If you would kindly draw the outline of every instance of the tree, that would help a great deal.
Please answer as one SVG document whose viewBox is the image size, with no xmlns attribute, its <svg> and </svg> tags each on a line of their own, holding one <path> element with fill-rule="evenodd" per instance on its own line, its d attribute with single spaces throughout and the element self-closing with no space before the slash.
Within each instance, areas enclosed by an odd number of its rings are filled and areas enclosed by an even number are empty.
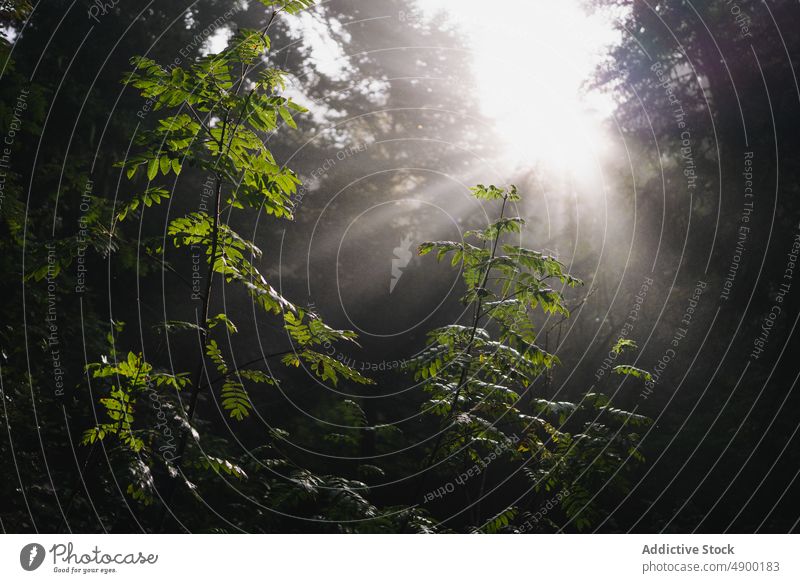
<svg viewBox="0 0 800 583">
<path fill-rule="evenodd" d="M 565 267 L 553 257 L 500 240 L 520 232 L 524 219 L 505 215 L 508 206 L 521 200 L 516 189 L 479 185 L 471 190 L 477 200 L 502 201 L 499 218 L 483 229 L 467 232 L 463 242 L 445 241 L 423 243 L 418 251 L 423 255 L 436 251 L 438 260 L 450 256 L 452 266 L 460 265 L 466 291 L 462 300 L 471 316 L 468 326 L 452 324 L 430 331 L 427 348 L 411 363 L 416 378 L 431 398 L 421 406 L 424 413 L 441 418 L 441 427 L 428 454 L 423 472 L 434 464 L 441 465 L 438 476 L 459 474 L 463 480 L 487 470 L 488 463 L 500 456 L 519 463 L 519 467 L 531 481 L 530 489 L 489 519 L 481 513 L 481 503 L 485 497 L 486 479 L 474 490 L 474 498 L 464 510 L 471 510 L 473 524 L 490 533 L 510 527 L 519 512 L 519 501 L 531 505 L 535 500 L 529 492 L 563 492 L 561 504 L 567 517 L 580 530 L 591 525 L 598 514 L 585 475 L 608 482 L 593 485 L 600 489 L 618 487 L 625 464 L 642 459 L 637 450 L 639 435 L 629 428 L 648 424 L 646 417 L 612 407 L 610 399 L 599 393 L 586 393 L 579 403 L 557 402 L 537 397 L 532 390 L 535 380 L 558 362 L 556 356 L 539 347 L 530 312 L 538 308 L 548 314 L 569 315 L 562 290 L 582 283 L 565 271 Z M 617 365 L 614 372 L 648 379 L 650 374 L 628 365 Z M 448 492 L 445 486 L 424 495 L 427 502 Z M 620 340 L 614 349 L 619 350 L 631 344 Z M 518 524 L 530 521 L 530 515 L 524 515 Z M 580 427 L 573 435 L 567 427 Z"/>
<path fill-rule="evenodd" d="M 788 502 L 796 488 L 790 462 L 777 464 L 762 452 L 783 450 L 797 423 L 785 412 L 796 408 L 794 364 L 780 356 L 797 349 L 797 335 L 792 333 L 793 315 L 798 312 L 797 296 L 787 297 L 782 318 L 773 331 L 769 354 L 755 360 L 749 356 L 787 265 L 786 253 L 796 233 L 800 104 L 792 56 L 800 46 L 800 36 L 789 24 L 797 19 L 797 4 L 788 1 L 703 3 L 680 0 L 629 3 L 615 0 L 600 0 L 591 4 L 620 11 L 620 41 L 597 76 L 596 84 L 618 95 L 617 115 L 633 158 L 642 230 L 660 236 L 657 273 L 679 274 L 670 293 L 681 301 L 669 302 L 657 321 L 680 322 L 698 281 L 708 282 L 708 289 L 693 315 L 694 347 L 679 351 L 660 383 L 672 384 L 683 378 L 677 392 L 656 389 L 645 410 L 658 418 L 659 431 L 647 439 L 644 449 L 654 461 L 646 480 L 635 486 L 631 499 L 649 500 L 639 494 L 658 488 L 661 494 L 630 512 L 638 528 L 664 527 L 679 532 L 689 530 L 750 532 L 765 528 L 784 532 L 793 525 L 797 515 Z M 764 510 L 749 502 L 755 494 L 781 500 L 781 506 L 765 519 Z M 652 338 L 656 349 L 671 345 L 674 329 L 658 325 Z"/>
<path fill-rule="evenodd" d="M 324 381 L 337 382 L 341 378 L 366 384 L 370 380 L 318 349 L 337 341 L 354 341 L 354 333 L 330 329 L 314 314 L 296 307 L 269 284 L 253 263 L 262 251 L 231 228 L 235 213 L 247 210 L 264 211 L 278 219 L 292 217 L 292 200 L 299 180 L 291 170 L 278 164 L 258 134 L 274 132 L 281 123 L 296 128 L 292 113 L 306 110 L 281 95 L 284 72 L 274 68 L 257 71 L 262 55 L 270 48 L 269 28 L 279 13 L 295 14 L 312 3 L 305 1 L 264 2 L 273 11 L 263 30 L 240 30 L 228 48 L 184 66 L 164 68 L 151 59 L 136 57 L 126 83 L 139 90 L 154 111 L 170 112 L 158 119 L 153 129 L 138 133 L 139 152 L 119 163 L 130 180 L 144 174 L 148 183 L 140 193 L 114 211 L 110 232 L 112 238 L 121 223 L 135 217 L 142 221 L 145 210 L 171 198 L 177 187 L 177 178 L 170 191 L 154 182 L 157 177 L 181 176 L 185 167 L 212 177 L 209 200 L 200 202 L 199 210 L 168 221 L 167 235 L 174 248 L 187 248 L 205 258 L 205 272 L 194 295 L 201 301 L 194 321 L 164 321 L 161 325 L 167 343 L 175 332 L 192 331 L 203 351 L 193 372 L 158 371 L 141 352 L 118 353 L 116 337 L 111 336 L 109 356 L 87 367 L 93 378 L 107 385 L 101 401 L 101 422 L 84 433 L 82 443 L 92 445 L 114 439 L 131 480 L 126 492 L 147 504 L 159 495 L 167 512 L 173 501 L 176 481 L 172 480 L 160 493 L 153 471 L 161 464 L 163 476 L 181 477 L 192 490 L 196 485 L 185 476 L 193 468 L 243 479 L 247 474 L 237 464 L 211 455 L 199 447 L 200 435 L 193 423 L 201 393 L 219 387 L 218 402 L 230 417 L 240 421 L 250 416 L 253 406 L 245 383 L 275 386 L 279 380 L 270 372 L 231 363 L 211 330 L 233 334 L 238 330 L 227 313 L 209 314 L 216 278 L 240 284 L 260 308 L 282 318 L 293 347 L 261 359 L 280 358 L 285 365 L 297 367 L 302 364 Z M 168 265 L 166 246 L 159 240 L 145 240 L 140 251 Z M 137 414 L 149 400 L 159 405 L 143 418 Z M 186 406 L 179 395 L 183 390 L 189 393 Z M 174 395 L 158 393 L 159 388 L 174 390 Z M 174 435 L 169 423 L 179 428 Z"/>
<path fill-rule="evenodd" d="M 556 258 L 508 242 L 524 223 L 504 214 L 519 198 L 515 189 L 477 186 L 473 209 L 503 203 L 499 221 L 470 232 L 469 240 L 422 247 L 457 255 L 470 321 L 435 327 L 414 368 L 423 389 L 408 392 L 398 407 L 424 413 L 421 424 L 388 424 L 397 403 L 361 398 L 401 382 L 397 371 L 381 374 L 379 387 L 349 364 L 356 334 L 327 325 L 313 308 L 303 306 L 272 276 L 250 227 L 263 222 L 297 231 L 296 208 L 322 204 L 299 196 L 300 179 L 285 150 L 308 137 L 293 126 L 320 130 L 284 88 L 287 73 L 277 68 L 276 38 L 291 40 L 297 32 L 285 24 L 311 1 L 263 1 L 236 20 L 254 25 L 237 31 L 223 50 L 211 55 L 201 48 L 211 30 L 235 28 L 213 11 L 228 4 L 209 0 L 185 9 L 168 1 L 146 11 L 125 35 L 142 7 L 135 3 L 115 6 L 93 33 L 99 50 L 79 51 L 88 24 L 73 10 L 59 29 L 61 13 L 34 13 L 18 44 L 35 48 L 52 35 L 58 56 L 40 59 L 35 50 L 17 51 L 24 71 L 42 71 L 41 85 L 31 92 L 24 142 L 13 154 L 22 179 L 8 182 L 2 213 L 4 271 L 20 283 L 3 309 L 3 422 L 14 439 L 0 448 L 4 465 L 22 468 L 18 481 L 4 483 L 2 525 L 9 530 L 335 532 L 545 531 L 589 528 L 626 486 L 625 473 L 639 456 L 634 425 L 646 420 L 613 404 L 606 396 L 575 386 L 581 402 L 553 401 L 535 382 L 558 362 L 534 325 L 536 311 L 560 318 L 569 316 L 562 287 L 579 283 Z M 438 103 L 425 103 L 427 93 L 405 78 L 381 94 L 386 111 L 373 112 L 375 93 L 352 79 L 310 81 L 308 94 L 320 97 L 336 89 L 330 107 L 371 115 L 317 145 L 319 156 L 336 154 L 340 139 L 360 139 L 383 127 L 397 136 L 414 136 L 419 126 L 456 144 L 486 146 L 473 121 L 463 122 L 471 96 L 448 90 Z M 379 31 L 421 45 L 414 60 L 401 50 L 385 62 L 364 55 L 354 60 L 361 76 L 376 80 L 421 69 L 444 76 L 451 63 L 429 59 L 425 49 L 453 36 L 429 26 L 410 26 L 406 34 L 387 21 Z M 381 144 L 368 151 L 372 165 L 403 163 L 451 169 L 464 165 L 458 154 Z M 66 396 L 54 395 L 44 316 L 54 301 L 58 311 Z M 413 188 L 406 172 L 365 188 L 364 195 L 382 203 Z M 344 1 L 326 7 L 326 14 L 361 16 L 408 10 L 403 3 L 387 0 L 363 9 Z M 422 494 L 478 467 L 481 475 L 444 502 Z M 3 90 L 8 104 L 28 80 L 5 71 Z M 120 60 L 147 50 L 124 76 L 126 90 L 118 96 Z M 57 83 L 71 53 L 78 72 L 70 84 Z M 303 53 L 286 65 L 296 73 L 311 66 Z M 350 177 L 339 175 L 319 181 L 325 193 Z M 541 521 L 537 510 L 559 496 L 559 507 Z M 295 410 L 298 393 L 318 420 Z M 351 49 L 367 51 L 368 39 L 353 35 Z M 647 373 L 623 365 L 617 372 L 631 377 Z M 39 351 L 27 357 L 26 333 Z M 350 285 L 365 285 L 363 274 L 355 272 Z M 44 102 L 54 101 L 50 122 Z M 436 292 L 431 278 L 422 291 Z"/>
</svg>

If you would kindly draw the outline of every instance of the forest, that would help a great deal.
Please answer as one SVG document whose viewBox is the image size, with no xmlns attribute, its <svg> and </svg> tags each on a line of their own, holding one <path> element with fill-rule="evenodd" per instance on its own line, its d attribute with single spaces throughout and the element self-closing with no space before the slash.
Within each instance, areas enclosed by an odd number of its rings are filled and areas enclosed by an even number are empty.
<svg viewBox="0 0 800 583">
<path fill-rule="evenodd" d="M 5 533 L 792 533 L 800 523 L 800 422 L 798 321 L 800 317 L 800 6 L 791 0 L 507 0 L 489 5 L 470 0 L 75 0 L 3 0 L 0 12 L 0 400 L 0 526 Z"/>
</svg>

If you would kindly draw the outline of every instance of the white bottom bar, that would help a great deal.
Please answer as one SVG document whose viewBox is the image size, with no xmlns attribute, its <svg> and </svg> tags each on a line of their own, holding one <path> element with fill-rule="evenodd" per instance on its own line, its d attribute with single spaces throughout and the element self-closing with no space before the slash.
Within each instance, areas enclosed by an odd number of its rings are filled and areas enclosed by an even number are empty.
<svg viewBox="0 0 800 583">
<path fill-rule="evenodd" d="M 261 581 L 347 583 L 532 581 L 547 578 L 570 582 L 581 576 L 594 581 L 675 581 L 682 580 L 735 581 L 800 581 L 797 564 L 800 539 L 789 535 L 529 535 L 487 536 L 461 535 L 130 535 L 5 535 L 0 538 L 0 581 L 100 580 L 140 583 L 144 580 L 232 581 L 236 578 L 257 576 Z"/>
</svg>

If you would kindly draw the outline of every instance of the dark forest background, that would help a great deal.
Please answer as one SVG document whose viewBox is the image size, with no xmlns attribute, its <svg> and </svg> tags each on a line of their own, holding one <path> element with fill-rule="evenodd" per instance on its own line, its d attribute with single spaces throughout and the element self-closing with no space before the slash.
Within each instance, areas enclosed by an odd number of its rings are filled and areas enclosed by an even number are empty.
<svg viewBox="0 0 800 583">
<path fill-rule="evenodd" d="M 331 0 L 296 18 L 278 18 L 270 29 L 269 63 L 289 72 L 288 92 L 311 111 L 295 118 L 299 129 L 263 136 L 273 154 L 302 178 L 292 222 L 253 211 L 235 226 L 265 251 L 257 266 L 283 295 L 320 315 L 329 326 L 357 331 L 359 346 L 336 348 L 350 366 L 375 381 L 372 385 L 321 382 L 305 369 L 279 369 L 283 387 L 250 391 L 257 415 L 236 423 L 224 415 L 212 393 L 202 393 L 194 425 L 205 450 L 232 462 L 233 471 L 197 462 L 205 472 L 176 479 L 167 466 L 143 469 L 109 443 L 81 444 L 81 435 L 98 421 L 103 388 L 84 368 L 109 356 L 109 333 L 123 358 L 130 350 L 165 370 L 199 352 L 191 336 L 167 342 L 159 320 L 193 320 L 192 264 L 187 255 L 169 256 L 169 269 L 148 255 L 140 241 L 164 236 L 169 220 L 195 209 L 206 179 L 201 172 L 182 172 L 169 204 L 145 208 L 119 232 L 109 233 L 108 209 L 136 192 L 115 163 L 131 156 L 133 136 L 159 119 L 137 92 L 120 83 L 135 54 L 163 63 L 192 63 L 219 29 L 262 29 L 270 15 L 262 4 L 212 0 L 100 3 L 51 1 L 47 3 L 4 2 L 0 116 L 2 146 L 0 356 L 3 409 L 0 413 L 0 523 L 5 532 L 193 531 L 330 532 L 466 531 L 507 532 L 790 532 L 799 522 L 798 357 L 797 237 L 800 233 L 800 96 L 796 62 L 800 57 L 800 10 L 796 2 L 740 0 L 735 4 L 747 18 L 747 36 L 727 2 L 596 0 L 585 4 L 588 11 L 618 11 L 619 37 L 586 89 L 611 92 L 617 107 L 607 125 L 616 154 L 604 167 L 604 183 L 575 184 L 534 167 L 507 172 L 494 162 L 499 138 L 477 100 L 469 37 L 440 18 L 427 19 L 409 2 Z M 429 501 L 424 494 L 450 483 L 469 465 L 425 465 L 438 424 L 418 413 L 425 398 L 406 366 L 424 347 L 428 330 L 465 319 L 459 270 L 413 252 L 421 241 L 458 239 L 465 229 L 483 228 L 496 210 L 470 198 L 466 186 L 515 183 L 523 196 L 516 211 L 528 221 L 520 241 L 556 256 L 585 285 L 563 291 L 572 315 L 536 314 L 537 343 L 562 361 L 526 387 L 520 410 L 535 411 L 534 398 L 568 405 L 602 391 L 616 408 L 650 418 L 637 432 L 638 444 L 605 465 L 587 460 L 548 486 L 520 469 L 535 466 L 509 455 L 491 463 L 467 483 Z M 228 347 L 239 363 L 286 350 L 288 337 L 280 321 L 256 311 L 246 293 L 221 284 L 210 311 L 227 313 L 239 329 Z M 163 401 L 180 433 L 182 396 L 162 386 Z M 64 264 L 48 289 L 48 243 L 56 241 Z M 48 315 L 57 309 L 60 369 L 55 375 Z M 623 362 L 650 372 L 650 381 L 610 373 Z M 77 233 L 88 216 L 90 244 L 79 262 Z M 621 336 L 639 346 L 621 358 L 611 349 Z M 315 32 L 328 39 L 326 61 L 310 38 Z M 393 261 L 402 261 L 402 276 L 393 278 Z"/>
</svg>

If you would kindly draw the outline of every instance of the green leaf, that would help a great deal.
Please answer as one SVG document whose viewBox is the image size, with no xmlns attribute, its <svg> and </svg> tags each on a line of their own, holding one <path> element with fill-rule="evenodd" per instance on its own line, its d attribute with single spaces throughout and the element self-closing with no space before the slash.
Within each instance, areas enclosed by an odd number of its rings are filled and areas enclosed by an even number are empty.
<svg viewBox="0 0 800 583">
<path fill-rule="evenodd" d="M 159 162 L 158 158 L 153 158 L 149 160 L 147 168 L 147 174 L 148 180 L 152 180 L 156 177 L 158 170 L 159 166 Z"/>
<path fill-rule="evenodd" d="M 278 109 L 278 111 L 283 120 L 292 128 L 297 129 L 297 126 L 290 112 L 284 107 L 280 106 Z"/>
<path fill-rule="evenodd" d="M 613 346 L 611 350 L 613 354 L 618 355 L 622 353 L 625 348 L 637 349 L 638 347 L 637 343 L 633 340 L 622 337 L 620 337 Z"/>
<path fill-rule="evenodd" d="M 618 365 L 613 368 L 612 372 L 622 375 L 631 376 L 642 379 L 646 381 L 652 381 L 652 375 L 648 372 L 642 369 L 629 365 Z"/>
<path fill-rule="evenodd" d="M 227 460 L 211 456 L 207 456 L 195 464 L 196 467 L 203 469 L 210 469 L 216 472 L 221 472 L 239 479 L 245 479 L 248 477 L 244 470 L 239 466 Z"/>
<path fill-rule="evenodd" d="M 509 526 L 510 522 L 517 514 L 517 509 L 514 507 L 509 507 L 486 522 L 486 523 L 481 530 L 488 534 L 493 534 L 498 532 L 503 528 Z"/>
<path fill-rule="evenodd" d="M 215 365 L 218 370 L 221 374 L 228 374 L 228 367 L 223 357 L 222 352 L 214 338 L 208 341 L 206 348 L 206 353 Z"/>
<path fill-rule="evenodd" d="M 228 411 L 230 416 L 240 421 L 249 416 L 252 406 L 249 396 L 244 387 L 240 382 L 228 379 L 223 384 L 221 394 L 221 401 L 224 409 Z"/>
<path fill-rule="evenodd" d="M 207 324 L 209 329 L 215 327 L 220 323 L 224 323 L 230 333 L 237 333 L 238 329 L 225 313 L 221 313 L 209 318 Z"/>
</svg>

